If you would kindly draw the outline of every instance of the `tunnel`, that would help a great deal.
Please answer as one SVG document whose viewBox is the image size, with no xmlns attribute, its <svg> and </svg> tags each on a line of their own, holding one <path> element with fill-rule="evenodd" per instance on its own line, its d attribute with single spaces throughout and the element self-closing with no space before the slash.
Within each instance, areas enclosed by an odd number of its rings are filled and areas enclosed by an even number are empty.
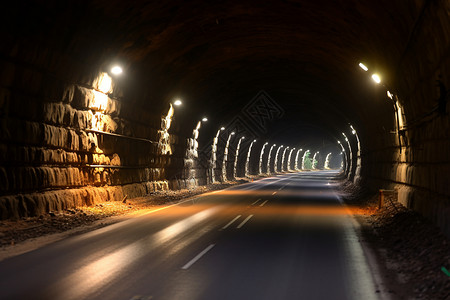
<svg viewBox="0 0 450 300">
<path fill-rule="evenodd" d="M 341 178 L 375 191 L 380 189 L 397 190 L 399 203 L 424 215 L 450 237 L 450 130 L 447 104 L 450 84 L 450 2 L 435 0 L 404 1 L 398 0 L 286 1 L 101 1 L 36 1 L 13 2 L 1 12 L 0 83 L 0 219 L 17 219 L 105 201 L 120 201 L 140 197 L 159 190 L 173 190 L 279 173 L 327 169 L 340 170 Z"/>
</svg>

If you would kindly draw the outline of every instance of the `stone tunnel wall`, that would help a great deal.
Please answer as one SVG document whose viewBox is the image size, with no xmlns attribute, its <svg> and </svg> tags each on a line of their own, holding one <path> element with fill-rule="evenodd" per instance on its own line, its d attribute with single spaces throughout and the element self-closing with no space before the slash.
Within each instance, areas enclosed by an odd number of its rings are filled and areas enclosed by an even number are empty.
<svg viewBox="0 0 450 300">
<path fill-rule="evenodd" d="M 100 201 L 117 201 L 142 196 L 157 190 L 165 190 L 169 188 L 169 176 L 182 168 L 185 145 L 179 142 L 178 136 L 171 134 L 164 141 L 173 154 L 161 152 L 161 116 L 155 113 L 150 113 L 119 98 L 112 98 L 111 94 L 99 92 L 96 80 L 92 80 L 89 84 L 67 83 L 31 64 L 16 61 L 10 58 L 2 58 L 0 64 L 0 219 L 34 216 L 47 212 L 94 204 Z M 99 99 L 108 99 L 101 108 L 95 102 Z M 183 176 L 176 181 L 177 187 L 183 186 Z"/>
<path fill-rule="evenodd" d="M 397 75 L 397 83 L 399 102 L 404 108 L 405 124 L 399 128 L 405 133 L 402 139 L 402 148 L 399 147 L 398 135 L 392 134 L 378 139 L 379 149 L 366 154 L 368 165 L 363 165 L 369 170 L 371 186 L 377 188 L 397 189 L 399 201 L 405 205 L 418 211 L 438 225 L 446 234 L 450 237 L 450 126 L 448 101 L 450 96 L 448 90 L 450 86 L 450 20 L 449 16 L 450 6 L 449 1 L 430 1 L 412 34 L 411 40 L 399 64 Z M 442 84 L 440 89 L 438 79 L 440 79 Z M 440 100 L 442 105 L 440 110 L 439 105 Z"/>
</svg>

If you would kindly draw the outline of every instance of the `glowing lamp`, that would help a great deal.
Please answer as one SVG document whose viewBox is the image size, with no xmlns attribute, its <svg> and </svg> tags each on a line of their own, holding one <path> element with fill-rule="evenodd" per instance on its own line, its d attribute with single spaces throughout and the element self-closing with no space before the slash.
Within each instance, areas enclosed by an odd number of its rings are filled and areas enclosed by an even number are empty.
<svg viewBox="0 0 450 300">
<path fill-rule="evenodd" d="M 203 118 L 202 119 L 203 122 L 207 122 L 208 120 L 209 119 L 205 117 Z"/>
<path fill-rule="evenodd" d="M 391 99 L 393 99 L 393 94 L 389 91 L 387 91 L 387 96 Z"/>
<path fill-rule="evenodd" d="M 359 67 L 365 71 L 368 71 L 368 69 L 363 63 L 359 63 Z"/>
<path fill-rule="evenodd" d="M 182 101 L 180 100 L 175 100 L 174 103 L 174 105 L 178 106 L 182 105 Z"/>
<path fill-rule="evenodd" d="M 381 81 L 381 79 L 379 75 L 377 74 L 373 74 L 372 76 L 372 80 L 373 79 L 375 83 L 379 84 Z"/>
<path fill-rule="evenodd" d="M 121 67 L 119 66 L 114 66 L 113 68 L 112 66 L 111 73 L 115 75 L 119 75 L 122 74 L 123 71 Z"/>
</svg>

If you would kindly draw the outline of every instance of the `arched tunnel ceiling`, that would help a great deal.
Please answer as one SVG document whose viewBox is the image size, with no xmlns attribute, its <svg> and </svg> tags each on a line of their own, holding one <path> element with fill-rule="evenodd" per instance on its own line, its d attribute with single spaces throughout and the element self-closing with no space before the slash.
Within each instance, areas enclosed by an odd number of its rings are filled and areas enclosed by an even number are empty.
<svg viewBox="0 0 450 300">
<path fill-rule="evenodd" d="M 137 95 L 140 104 L 159 113 L 166 109 L 169 102 L 178 97 L 185 102 L 176 114 L 175 123 L 189 134 L 197 120 L 207 114 L 211 122 L 203 128 L 212 136 L 220 125 L 231 122 L 260 91 L 264 90 L 284 111 L 281 118 L 269 124 L 263 135 L 265 139 L 295 144 L 313 133 L 335 137 L 351 123 L 364 135 L 373 134 L 380 130 L 389 130 L 392 125 L 392 108 L 388 102 L 379 103 L 380 91 L 356 65 L 361 59 L 383 74 L 385 82 L 392 82 L 398 65 L 425 1 L 384 0 L 290 1 L 144 1 L 94 0 L 86 2 L 54 3 L 42 1 L 38 6 L 44 6 L 47 24 L 51 18 L 68 23 L 65 33 L 69 44 L 75 48 L 86 47 L 86 42 L 103 48 L 111 59 L 121 62 L 125 68 L 125 76 Z M 28 14 L 38 18 L 30 7 Z"/>
</svg>

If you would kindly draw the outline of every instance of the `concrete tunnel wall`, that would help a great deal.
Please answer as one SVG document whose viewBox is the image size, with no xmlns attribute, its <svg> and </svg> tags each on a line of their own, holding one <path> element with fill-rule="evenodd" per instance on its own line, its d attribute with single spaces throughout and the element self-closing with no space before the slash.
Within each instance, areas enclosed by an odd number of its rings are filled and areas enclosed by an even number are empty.
<svg viewBox="0 0 450 300">
<path fill-rule="evenodd" d="M 169 105 L 157 111 L 142 108 L 126 89 L 116 85 L 111 92 L 102 92 L 109 100 L 103 109 L 94 106 L 95 96 L 99 93 L 98 80 L 109 60 L 107 50 L 100 51 L 81 62 L 75 50 L 67 50 L 49 42 L 52 36 L 45 40 L 9 39 L 0 47 L 0 215 L 1 219 L 39 215 L 49 211 L 84 205 L 91 205 L 98 201 L 108 200 L 113 201 L 142 196 L 156 190 L 186 188 L 208 183 L 208 156 L 198 152 L 195 137 L 181 135 L 180 124 L 169 128 L 167 138 L 163 137 Z M 445 112 L 438 110 L 438 98 L 448 99 L 447 89 L 450 85 L 450 38 L 449 3 L 444 1 L 431 1 L 426 6 L 396 70 L 395 92 L 404 111 L 404 124 L 399 128 L 402 134 L 400 146 L 398 134 L 366 132 L 361 136 L 361 183 L 376 189 L 383 188 L 398 190 L 400 202 L 424 214 L 450 235 L 450 186 L 448 176 L 450 169 L 450 127 L 447 107 Z M 259 169 L 259 156 L 264 142 L 254 144 L 250 161 L 251 174 L 256 174 Z M 231 177 L 237 138 L 232 138 L 226 171 L 227 177 Z M 219 179 L 221 174 L 224 145 L 219 144 L 215 172 Z M 349 136 L 353 149 L 351 180 L 357 169 L 357 157 L 353 137 Z M 240 153 L 237 176 L 244 176 L 243 157 L 247 154 L 245 146 Z M 270 144 L 265 150 L 262 168 L 266 172 L 266 163 Z M 445 89 L 439 89 L 435 82 L 439 77 Z M 272 150 L 271 169 L 273 166 L 277 147 Z M 93 132 L 92 128 L 116 135 Z M 386 101 L 384 94 L 380 93 L 380 101 Z"/>
<path fill-rule="evenodd" d="M 399 201 L 406 206 L 418 211 L 438 225 L 446 234 L 450 237 L 450 176 L 450 133 L 449 110 L 448 105 L 444 111 L 439 111 L 439 98 L 444 103 L 448 102 L 450 96 L 448 90 L 450 86 L 450 21 L 449 17 L 450 5 L 449 1 L 429 1 L 423 10 L 422 15 L 415 28 L 411 41 L 398 64 L 396 76 L 397 80 L 396 84 L 399 103 L 404 109 L 404 125 L 399 128 L 400 134 L 373 135 L 365 138 L 374 139 L 377 147 L 366 152 L 362 148 L 363 173 L 371 186 L 375 188 L 397 189 Z M 447 90 L 440 90 L 437 81 L 440 77 Z M 400 135 L 401 147 L 399 140 Z"/>
</svg>

